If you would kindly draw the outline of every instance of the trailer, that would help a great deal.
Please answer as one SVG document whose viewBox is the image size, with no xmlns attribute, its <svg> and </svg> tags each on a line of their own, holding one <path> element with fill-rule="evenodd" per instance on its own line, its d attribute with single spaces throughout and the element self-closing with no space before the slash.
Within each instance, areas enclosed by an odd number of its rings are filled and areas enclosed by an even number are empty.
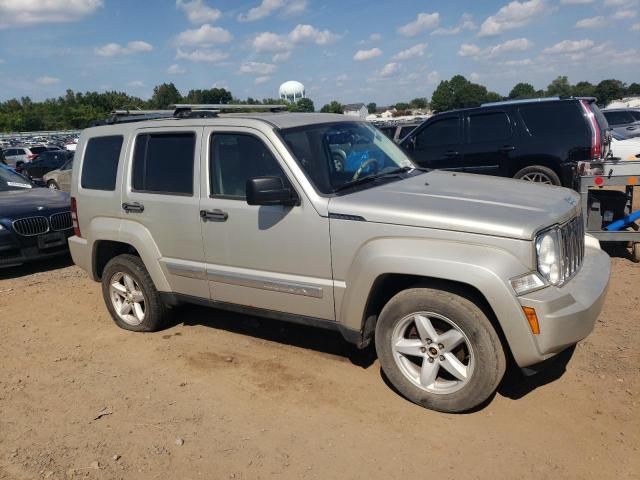
<svg viewBox="0 0 640 480">
<path fill-rule="evenodd" d="M 634 188 L 640 185 L 640 161 L 632 161 L 610 158 L 602 162 L 582 163 L 578 165 L 577 189 L 581 196 L 581 204 L 584 220 L 585 232 L 593 236 L 602 242 L 621 242 L 630 247 L 632 259 L 636 262 L 640 262 L 640 226 L 635 220 L 638 216 L 638 212 L 633 212 L 634 198 Z"/>
</svg>

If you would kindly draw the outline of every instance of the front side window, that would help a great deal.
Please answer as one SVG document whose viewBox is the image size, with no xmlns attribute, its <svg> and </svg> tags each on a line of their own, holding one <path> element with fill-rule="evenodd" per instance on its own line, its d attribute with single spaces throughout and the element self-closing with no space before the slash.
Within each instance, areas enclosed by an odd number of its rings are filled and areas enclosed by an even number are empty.
<svg viewBox="0 0 640 480">
<path fill-rule="evenodd" d="M 416 147 L 422 148 L 454 144 L 460 143 L 460 134 L 459 121 L 458 117 L 449 117 L 444 119 L 436 120 L 424 128 L 416 135 Z"/>
<path fill-rule="evenodd" d="M 82 166 L 81 185 L 85 189 L 90 189 L 110 191 L 115 190 L 117 172 L 123 140 L 123 136 L 105 136 L 91 138 L 87 143 Z"/>
<path fill-rule="evenodd" d="M 224 133 L 212 135 L 210 142 L 210 189 L 211 195 L 240 199 L 246 198 L 246 183 L 248 179 L 258 177 L 271 176 L 280 177 L 285 185 L 289 184 L 288 180 L 278 163 L 267 147 L 260 139 L 248 134 Z"/>
<path fill-rule="evenodd" d="M 196 135 L 191 132 L 180 133 L 142 134 L 136 138 L 133 163 L 133 176 L 132 185 L 134 191 L 153 193 L 193 195 L 193 176 Z"/>
<path fill-rule="evenodd" d="M 338 122 L 336 123 L 318 124 L 281 130 L 281 134 L 284 141 L 299 164 L 318 191 L 324 194 L 333 194 L 354 181 L 365 177 L 378 176 L 400 168 L 412 169 L 414 165 L 402 150 L 391 140 L 376 128 L 365 122 Z"/>
<path fill-rule="evenodd" d="M 503 112 L 486 113 L 474 114 L 469 115 L 469 143 L 475 143 L 491 142 L 511 138 L 511 127 L 507 114 Z"/>
</svg>

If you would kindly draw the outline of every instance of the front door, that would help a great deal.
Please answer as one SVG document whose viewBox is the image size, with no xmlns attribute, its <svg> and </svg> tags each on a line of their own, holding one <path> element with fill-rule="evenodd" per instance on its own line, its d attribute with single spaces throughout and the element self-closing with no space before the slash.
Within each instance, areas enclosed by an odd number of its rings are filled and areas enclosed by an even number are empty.
<svg viewBox="0 0 640 480">
<path fill-rule="evenodd" d="M 403 141 L 403 145 L 414 162 L 423 167 L 437 169 L 459 170 L 463 168 L 461 123 L 459 114 L 451 114 L 437 117 L 412 133 L 411 137 Z"/>
<path fill-rule="evenodd" d="M 476 111 L 465 117 L 466 144 L 463 149 L 464 159 L 464 171 L 472 173 L 509 176 L 509 160 L 515 148 L 514 134 L 510 118 L 505 111 Z"/>
<path fill-rule="evenodd" d="M 277 149 L 261 132 L 248 128 L 211 127 L 205 130 L 202 145 L 201 223 L 207 275 L 212 299 L 219 302 L 249 306 L 273 312 L 280 312 L 335 321 L 328 218 L 320 216 L 293 178 Z M 300 204 L 296 206 L 251 206 L 246 203 L 246 182 L 250 177 L 275 176 L 282 178 L 284 183 L 294 189 L 300 198 Z"/>
</svg>

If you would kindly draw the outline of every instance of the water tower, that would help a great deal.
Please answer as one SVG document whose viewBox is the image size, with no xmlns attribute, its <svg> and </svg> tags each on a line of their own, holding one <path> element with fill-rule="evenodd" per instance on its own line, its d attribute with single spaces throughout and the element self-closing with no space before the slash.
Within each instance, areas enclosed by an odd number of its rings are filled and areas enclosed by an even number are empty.
<svg viewBox="0 0 640 480">
<path fill-rule="evenodd" d="M 291 103 L 295 103 L 302 98 L 306 98 L 306 94 L 304 85 L 297 81 L 287 81 L 280 86 L 279 91 L 279 98 L 287 101 Z"/>
</svg>

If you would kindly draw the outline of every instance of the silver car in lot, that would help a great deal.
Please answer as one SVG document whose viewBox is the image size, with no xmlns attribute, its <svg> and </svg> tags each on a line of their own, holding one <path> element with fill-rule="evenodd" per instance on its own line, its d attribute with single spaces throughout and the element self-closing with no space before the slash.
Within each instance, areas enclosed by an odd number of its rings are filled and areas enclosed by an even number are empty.
<svg viewBox="0 0 640 480">
<path fill-rule="evenodd" d="M 47 146 L 14 146 L 3 149 L 7 165 L 13 168 L 17 166 L 18 162 L 28 163 L 37 158 L 40 153 L 47 151 Z"/>
<path fill-rule="evenodd" d="M 73 163 L 73 157 L 72 157 L 58 169 L 48 172 L 43 176 L 42 180 L 46 187 L 53 190 L 61 190 L 69 193 L 71 188 L 71 183 Z"/>
<path fill-rule="evenodd" d="M 627 137 L 635 137 L 640 136 L 640 109 L 624 108 L 616 108 L 614 109 L 606 109 L 602 111 L 609 125 L 613 130 L 614 132 Z"/>
</svg>

